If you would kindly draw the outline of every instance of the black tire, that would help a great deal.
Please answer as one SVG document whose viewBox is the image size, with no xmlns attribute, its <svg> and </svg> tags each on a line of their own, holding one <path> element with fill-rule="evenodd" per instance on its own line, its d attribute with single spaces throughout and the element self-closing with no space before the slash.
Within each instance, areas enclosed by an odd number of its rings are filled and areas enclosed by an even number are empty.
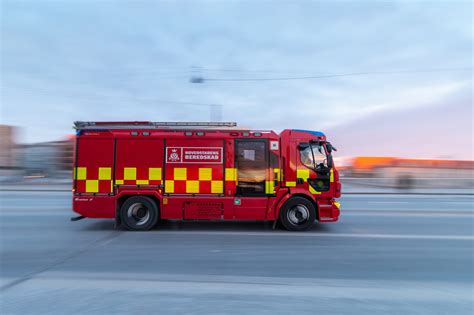
<svg viewBox="0 0 474 315">
<path fill-rule="evenodd" d="M 120 216 L 122 224 L 124 225 L 126 229 L 134 231 L 144 231 L 152 229 L 157 223 L 159 219 L 159 212 L 158 207 L 154 200 L 148 197 L 142 196 L 135 196 L 127 199 L 122 205 L 120 209 Z"/>
<path fill-rule="evenodd" d="M 311 227 L 316 219 L 316 210 L 312 202 L 302 197 L 292 197 L 284 203 L 280 210 L 279 220 L 282 225 L 286 230 L 293 231 L 301 231 L 306 230 Z"/>
</svg>

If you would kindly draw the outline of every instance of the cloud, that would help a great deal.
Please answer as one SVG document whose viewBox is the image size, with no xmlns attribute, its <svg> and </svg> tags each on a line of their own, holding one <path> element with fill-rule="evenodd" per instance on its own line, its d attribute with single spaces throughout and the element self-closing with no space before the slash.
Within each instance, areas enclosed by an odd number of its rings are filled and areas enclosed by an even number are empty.
<svg viewBox="0 0 474 315">
<path fill-rule="evenodd" d="M 472 40 L 470 6 L 466 4 L 356 3 L 303 2 L 299 4 L 264 2 L 184 2 L 122 2 L 118 4 L 92 1 L 63 3 L 54 1 L 40 3 L 7 1 L 2 6 L 2 122 L 26 126 L 26 142 L 54 140 L 71 131 L 70 126 L 73 120 L 209 120 L 209 104 L 223 105 L 224 118 L 247 126 L 280 130 L 286 128 L 320 129 L 349 123 L 353 120 L 380 112 L 432 106 L 440 100 L 447 102 L 459 96 L 471 93 L 471 72 L 426 73 L 395 75 L 374 75 L 325 79 L 271 82 L 229 82 L 209 81 L 203 84 L 189 84 L 189 76 L 196 72 L 204 77 L 251 78 L 393 70 L 462 67 L 472 65 Z"/>
<path fill-rule="evenodd" d="M 412 158 L 426 158 L 459 159 L 470 160 L 474 159 L 473 143 L 473 118 L 472 96 L 461 95 L 454 98 L 448 103 L 441 100 L 428 108 L 418 107 L 394 111 L 382 111 L 327 130 L 328 136 L 338 149 L 337 155 L 341 157 L 360 156 L 394 156 Z"/>
</svg>

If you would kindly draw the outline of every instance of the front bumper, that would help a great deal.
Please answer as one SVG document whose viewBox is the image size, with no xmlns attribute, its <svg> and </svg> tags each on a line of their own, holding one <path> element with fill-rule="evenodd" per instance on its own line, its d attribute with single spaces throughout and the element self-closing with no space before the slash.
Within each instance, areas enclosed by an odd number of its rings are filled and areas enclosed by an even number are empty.
<svg viewBox="0 0 474 315">
<path fill-rule="evenodd" d="M 319 203 L 319 222 L 335 222 L 338 220 L 340 213 L 340 203 L 333 199 L 332 199 L 328 201 L 330 202 L 323 203 Z"/>
</svg>

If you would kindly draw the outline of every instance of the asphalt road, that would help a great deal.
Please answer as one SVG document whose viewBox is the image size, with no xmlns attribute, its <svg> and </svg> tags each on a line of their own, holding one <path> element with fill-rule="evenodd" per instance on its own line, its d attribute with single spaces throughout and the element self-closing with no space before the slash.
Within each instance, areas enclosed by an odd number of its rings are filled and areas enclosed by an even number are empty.
<svg viewBox="0 0 474 315">
<path fill-rule="evenodd" d="M 473 233 L 474 221 L 473 196 L 350 195 L 342 198 L 342 217 L 338 223 L 316 223 L 310 231 L 300 233 L 272 230 L 272 224 L 259 222 L 168 222 L 151 232 L 130 232 L 114 229 L 112 220 L 84 220 L 70 223 L 70 194 L 58 192 L 0 192 L 1 251 L 0 314 L 57 314 L 80 313 L 94 314 L 123 313 L 262 314 L 474 314 L 474 238 Z"/>
</svg>

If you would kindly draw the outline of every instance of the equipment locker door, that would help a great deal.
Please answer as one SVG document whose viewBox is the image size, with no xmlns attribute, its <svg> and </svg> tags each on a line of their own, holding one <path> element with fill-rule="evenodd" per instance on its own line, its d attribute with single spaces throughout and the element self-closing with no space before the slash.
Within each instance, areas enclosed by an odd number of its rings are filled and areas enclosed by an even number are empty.
<svg viewBox="0 0 474 315">
<path fill-rule="evenodd" d="M 168 217 L 173 218 L 180 217 L 186 219 L 221 219 L 225 217 L 231 217 L 232 205 L 226 207 L 227 202 L 223 200 L 224 190 L 224 141 L 220 139 L 204 139 L 187 138 L 183 139 L 166 139 L 165 153 L 164 191 L 167 196 L 167 204 L 164 208 Z"/>
<path fill-rule="evenodd" d="M 237 169 L 237 186 L 234 213 L 236 219 L 249 220 L 260 220 L 265 219 L 266 209 L 268 200 L 267 187 L 267 183 L 269 180 L 269 162 L 268 141 L 265 139 L 239 139 L 235 141 L 235 165 Z"/>
<path fill-rule="evenodd" d="M 115 185 L 126 185 L 131 186 L 144 185 L 153 186 L 156 188 L 161 187 L 162 183 L 163 153 L 164 140 L 160 139 L 144 138 L 137 139 L 121 138 L 117 139 L 116 150 Z"/>
<path fill-rule="evenodd" d="M 74 171 L 74 189 L 75 193 L 83 194 L 106 195 L 113 193 L 113 176 L 112 172 L 114 165 L 114 142 L 113 138 L 109 138 L 105 137 L 78 138 L 76 150 L 76 163 Z"/>
</svg>

